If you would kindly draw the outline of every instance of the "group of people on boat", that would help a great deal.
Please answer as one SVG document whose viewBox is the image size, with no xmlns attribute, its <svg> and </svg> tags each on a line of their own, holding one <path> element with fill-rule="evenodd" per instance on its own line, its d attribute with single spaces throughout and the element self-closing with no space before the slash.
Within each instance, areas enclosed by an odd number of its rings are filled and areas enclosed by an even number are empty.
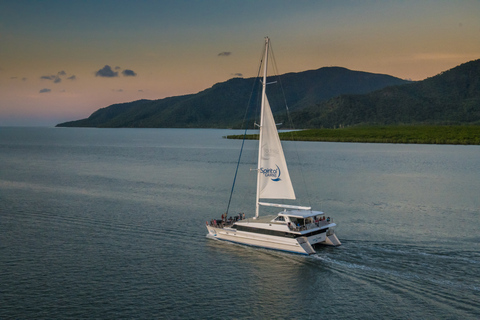
<svg viewBox="0 0 480 320">
<path fill-rule="evenodd" d="M 330 217 L 325 218 L 325 216 L 319 217 L 317 216 L 315 220 L 315 224 L 318 226 L 321 221 L 325 221 L 326 220 L 329 224 L 330 220 Z"/>
<path fill-rule="evenodd" d="M 320 227 L 320 225 L 324 225 L 330 223 L 330 217 L 325 218 L 325 216 L 319 217 L 321 216 L 318 216 L 314 218 L 316 219 L 310 218 L 308 218 L 303 224 L 299 223 L 296 223 L 288 222 L 288 226 L 290 230 L 295 231 L 299 231 L 306 230 L 313 227 Z M 304 221 L 303 218 L 302 221 Z"/>
<path fill-rule="evenodd" d="M 237 221 L 246 219 L 245 218 L 245 213 L 239 213 L 238 215 L 231 217 L 233 216 L 228 217 L 227 213 L 223 214 L 222 213 L 221 219 L 212 219 L 210 222 L 210 226 L 219 227 L 224 227 L 225 225 L 229 225 Z"/>
</svg>

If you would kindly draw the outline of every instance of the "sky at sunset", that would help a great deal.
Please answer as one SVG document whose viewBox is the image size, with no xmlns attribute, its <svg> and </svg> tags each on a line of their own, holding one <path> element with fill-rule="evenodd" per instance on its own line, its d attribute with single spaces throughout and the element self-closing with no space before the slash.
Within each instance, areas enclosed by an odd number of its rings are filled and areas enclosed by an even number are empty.
<svg viewBox="0 0 480 320">
<path fill-rule="evenodd" d="M 97 109 L 116 103 L 144 99 L 155 99 L 198 92 L 236 76 L 251 77 L 256 75 L 265 36 L 270 37 L 279 73 L 297 72 L 329 66 L 340 66 L 355 70 L 388 74 L 404 79 L 422 80 L 466 62 L 480 58 L 480 0 L 440 1 L 342 1 L 264 1 L 260 0 L 224 1 L 203 0 L 141 1 L 107 0 L 55 1 L 0 0 L 0 126 L 53 126 L 60 122 L 85 118 Z"/>
</svg>

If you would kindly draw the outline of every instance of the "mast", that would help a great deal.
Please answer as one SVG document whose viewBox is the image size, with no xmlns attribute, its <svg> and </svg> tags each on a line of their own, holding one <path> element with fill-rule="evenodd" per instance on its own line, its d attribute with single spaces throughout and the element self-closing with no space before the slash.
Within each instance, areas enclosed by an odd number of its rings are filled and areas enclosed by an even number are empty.
<svg viewBox="0 0 480 320">
<path fill-rule="evenodd" d="M 262 133 L 262 129 L 264 121 L 264 109 L 266 94 L 267 73 L 268 59 L 269 38 L 265 36 L 265 47 L 264 64 L 263 71 L 262 92 L 261 111 L 259 131 L 259 147 L 258 151 L 257 174 L 257 180 L 256 197 L 256 201 L 255 220 L 259 215 L 260 183 L 260 166 L 262 154 L 262 138 L 263 134 Z"/>
</svg>

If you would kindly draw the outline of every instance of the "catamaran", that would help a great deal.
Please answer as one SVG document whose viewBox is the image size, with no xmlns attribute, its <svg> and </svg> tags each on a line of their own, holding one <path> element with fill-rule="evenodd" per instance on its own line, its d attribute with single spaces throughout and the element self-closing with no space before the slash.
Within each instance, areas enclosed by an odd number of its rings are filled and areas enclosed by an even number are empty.
<svg viewBox="0 0 480 320">
<path fill-rule="evenodd" d="M 267 202 L 263 199 L 278 199 L 295 200 L 296 198 L 274 118 L 266 95 L 268 59 L 270 43 L 266 36 L 263 64 L 263 74 L 259 134 L 259 147 L 257 169 L 257 178 L 255 216 L 251 218 L 245 218 L 245 214 L 239 214 L 231 218 L 227 218 L 228 212 L 219 219 L 213 219 L 205 224 L 208 230 L 207 237 L 247 245 L 307 255 L 315 254 L 318 247 L 322 245 L 337 246 L 341 244 L 334 232 L 335 223 L 321 211 L 313 211 L 311 207 Z M 275 216 L 259 216 L 261 206 L 275 207 L 284 209 Z"/>
</svg>

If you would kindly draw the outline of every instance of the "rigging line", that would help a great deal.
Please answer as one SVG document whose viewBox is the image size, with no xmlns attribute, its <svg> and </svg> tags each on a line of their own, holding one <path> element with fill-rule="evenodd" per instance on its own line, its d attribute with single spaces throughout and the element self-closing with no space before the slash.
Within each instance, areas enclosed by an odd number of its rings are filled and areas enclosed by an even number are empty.
<svg viewBox="0 0 480 320">
<path fill-rule="evenodd" d="M 281 90 L 284 102 L 288 114 L 289 111 L 288 104 L 287 102 L 285 93 L 282 82 L 281 81 L 280 72 L 279 74 L 278 68 L 273 50 L 273 47 L 270 47 L 271 55 L 275 72 L 277 78 L 280 85 Z M 293 123 L 290 124 L 293 125 Z"/>
<path fill-rule="evenodd" d="M 250 105 L 251 105 L 252 99 L 254 95 L 255 87 L 259 77 L 261 69 L 262 61 L 262 59 L 258 68 L 257 75 L 253 82 L 252 87 L 252 88 L 246 109 L 244 114 L 244 118 L 243 119 L 242 124 L 245 128 L 241 147 L 238 159 L 234 176 L 234 178 L 228 203 L 226 213 L 228 215 L 229 210 L 233 194 L 237 176 L 240 163 L 243 151 L 247 133 L 248 127 L 246 123 L 247 118 Z"/>
<path fill-rule="evenodd" d="M 294 142 L 295 152 L 300 167 L 300 171 L 309 206 L 311 207 L 311 198 L 310 193 L 308 190 L 305 177 L 302 163 L 299 154 L 296 141 L 295 136 L 293 132 L 296 131 L 290 112 L 286 98 L 286 96 L 283 85 L 277 65 L 274 53 L 273 48 L 270 43 L 270 48 L 271 56 L 273 63 L 274 71 L 277 76 L 278 82 L 280 86 L 286 110 L 287 117 L 287 121 L 291 129 L 290 133 L 290 139 Z"/>
</svg>

